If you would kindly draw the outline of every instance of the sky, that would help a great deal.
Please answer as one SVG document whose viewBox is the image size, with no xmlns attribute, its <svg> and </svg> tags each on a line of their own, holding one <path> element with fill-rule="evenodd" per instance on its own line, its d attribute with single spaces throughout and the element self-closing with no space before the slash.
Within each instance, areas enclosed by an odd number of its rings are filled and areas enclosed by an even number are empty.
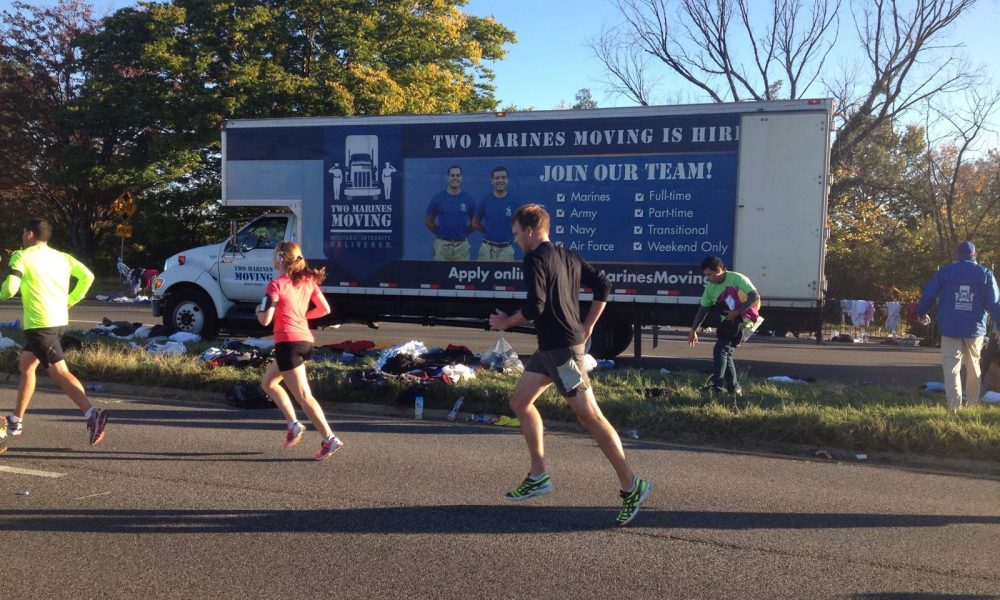
<svg viewBox="0 0 1000 600">
<path fill-rule="evenodd" d="M 588 87 L 600 107 L 634 105 L 629 99 L 612 95 L 605 89 L 603 68 L 588 46 L 588 41 L 600 34 L 603 26 L 616 24 L 619 20 L 613 0 L 470 0 L 464 11 L 479 16 L 492 16 L 516 33 L 518 42 L 508 47 L 508 55 L 501 61 L 489 65 L 495 72 L 496 95 L 503 104 L 540 110 L 557 108 L 561 103 L 571 105 L 578 90 Z M 980 0 L 973 12 L 963 15 L 948 42 L 964 44 L 971 63 L 984 65 L 996 84 L 1000 86 L 1000 38 L 993 29 L 1000 20 L 1000 0 Z M 133 3 L 128 0 L 92 0 L 96 14 L 100 15 Z M 853 23 L 841 21 L 840 30 L 841 42 L 854 42 Z M 10 0 L 0 0 L 0 10 L 10 10 Z M 675 88 L 693 94 L 693 87 L 674 84 Z M 677 97 L 674 92 L 663 89 L 662 98 Z M 816 87 L 816 96 L 822 95 L 822 88 Z M 43 0 L 36 0 L 41 4 L 54 4 Z"/>
</svg>

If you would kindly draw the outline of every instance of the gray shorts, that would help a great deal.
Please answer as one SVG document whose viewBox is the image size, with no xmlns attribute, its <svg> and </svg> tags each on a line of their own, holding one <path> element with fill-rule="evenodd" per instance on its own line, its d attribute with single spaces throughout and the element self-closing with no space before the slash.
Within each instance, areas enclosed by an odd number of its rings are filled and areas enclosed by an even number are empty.
<svg viewBox="0 0 1000 600">
<path fill-rule="evenodd" d="M 588 375 L 584 367 L 584 345 L 580 344 L 572 347 L 547 351 L 537 350 L 524 367 L 526 371 L 542 374 L 550 378 L 564 397 L 569 398 L 574 397 L 578 391 L 584 391 L 590 388 L 590 383 Z"/>
</svg>

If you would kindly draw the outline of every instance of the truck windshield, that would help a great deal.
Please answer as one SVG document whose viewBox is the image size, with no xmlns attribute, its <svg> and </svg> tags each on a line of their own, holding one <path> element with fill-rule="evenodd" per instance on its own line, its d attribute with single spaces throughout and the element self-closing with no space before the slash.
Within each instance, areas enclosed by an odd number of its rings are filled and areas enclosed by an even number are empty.
<svg viewBox="0 0 1000 600">
<path fill-rule="evenodd" d="M 244 252 L 260 249 L 273 250 L 279 242 L 285 239 L 288 217 L 271 216 L 255 220 L 244 227 L 237 233 L 235 246 L 231 241 L 227 246 L 227 251 L 231 252 L 235 251 Z"/>
</svg>

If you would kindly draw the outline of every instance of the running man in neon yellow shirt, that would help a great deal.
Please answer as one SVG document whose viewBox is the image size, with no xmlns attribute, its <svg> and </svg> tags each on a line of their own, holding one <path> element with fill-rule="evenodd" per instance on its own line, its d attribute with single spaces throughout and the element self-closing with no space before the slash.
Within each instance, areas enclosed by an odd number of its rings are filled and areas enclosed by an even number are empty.
<svg viewBox="0 0 1000 600">
<path fill-rule="evenodd" d="M 36 387 L 36 369 L 40 364 L 46 368 L 50 377 L 83 412 L 87 422 L 90 444 L 95 445 L 103 439 L 108 410 L 96 408 L 91 404 L 81 383 L 70 371 L 66 363 L 60 341 L 64 329 L 68 324 L 68 309 L 83 299 L 94 280 L 93 272 L 70 255 L 48 247 L 52 229 L 47 220 L 35 218 L 27 221 L 21 234 L 24 248 L 13 253 L 9 261 L 10 273 L 0 286 L 0 300 L 6 300 L 21 291 L 26 348 L 21 352 L 19 363 L 20 378 L 15 412 L 8 420 L 8 435 L 20 435 L 23 430 L 23 418 Z M 70 277 L 76 279 L 76 285 L 70 290 Z"/>
</svg>

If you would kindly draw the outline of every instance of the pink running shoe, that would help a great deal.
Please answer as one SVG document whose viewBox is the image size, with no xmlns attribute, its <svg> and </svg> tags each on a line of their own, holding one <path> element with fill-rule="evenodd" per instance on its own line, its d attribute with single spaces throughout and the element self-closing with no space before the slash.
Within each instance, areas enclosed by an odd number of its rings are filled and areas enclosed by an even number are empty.
<svg viewBox="0 0 1000 600">
<path fill-rule="evenodd" d="M 93 446 L 101 442 L 104 438 L 106 422 L 108 417 L 108 409 L 96 409 L 87 421 L 87 427 L 90 433 L 90 445 Z"/>
<path fill-rule="evenodd" d="M 338 450 L 345 445 L 335 434 L 329 439 L 323 441 L 322 443 L 320 452 L 315 455 L 313 459 L 320 461 L 327 460 Z"/>
<path fill-rule="evenodd" d="M 305 430 L 305 426 L 297 421 L 288 427 L 286 435 L 286 439 L 284 445 L 285 449 L 298 445 L 302 440 L 302 437 Z"/>
</svg>

